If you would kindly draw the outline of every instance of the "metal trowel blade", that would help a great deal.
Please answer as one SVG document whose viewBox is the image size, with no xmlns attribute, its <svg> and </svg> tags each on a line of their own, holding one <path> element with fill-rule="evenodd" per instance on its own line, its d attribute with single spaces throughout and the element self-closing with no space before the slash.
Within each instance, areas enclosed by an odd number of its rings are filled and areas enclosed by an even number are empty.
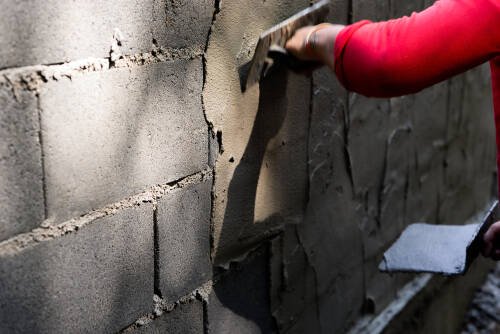
<svg viewBox="0 0 500 334">
<path fill-rule="evenodd" d="M 390 273 L 397 272 L 425 272 L 446 275 L 454 275 L 465 274 L 470 265 L 480 252 L 482 245 L 483 236 L 486 231 L 497 218 L 498 201 L 494 201 L 483 213 L 482 219 L 473 219 L 474 223 L 467 225 L 435 225 L 420 223 L 409 225 L 398 239 L 385 253 L 382 261 L 379 266 L 379 270 Z"/>
<path fill-rule="evenodd" d="M 323 0 L 291 17 L 261 34 L 258 41 L 253 58 L 250 63 L 250 66 L 246 76 L 246 80 L 242 83 L 242 91 L 260 81 L 261 77 L 265 75 L 270 64 L 266 62 L 271 46 L 284 48 L 286 41 L 293 36 L 294 32 L 298 29 L 305 26 L 317 24 L 325 20 L 329 10 L 329 0 Z"/>
</svg>

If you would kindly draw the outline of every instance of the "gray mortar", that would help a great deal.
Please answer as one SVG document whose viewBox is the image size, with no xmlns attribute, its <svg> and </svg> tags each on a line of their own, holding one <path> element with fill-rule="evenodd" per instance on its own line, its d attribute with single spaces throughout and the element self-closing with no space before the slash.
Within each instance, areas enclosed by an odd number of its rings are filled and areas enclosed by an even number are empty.
<svg viewBox="0 0 500 334">
<path fill-rule="evenodd" d="M 16 95 L 18 91 L 26 90 L 38 93 L 44 83 L 52 81 L 58 81 L 64 78 L 71 78 L 90 73 L 104 71 L 114 68 L 129 68 L 147 65 L 173 60 L 189 60 L 202 57 L 203 52 L 203 48 L 188 48 L 176 49 L 154 46 L 151 51 L 141 53 L 132 55 L 118 55 L 117 59 L 111 60 L 111 58 L 90 58 L 54 65 L 43 65 L 29 66 L 11 69 L 5 69 L 0 71 L 0 86 L 6 86 L 13 90 Z"/>
<path fill-rule="evenodd" d="M 139 326 L 122 333 L 141 334 L 157 334 L 168 333 L 191 334 L 203 334 L 203 303 L 199 300 L 195 299 L 186 303 L 180 304 L 173 309 L 172 311 L 161 316 L 143 325 Z"/>
</svg>

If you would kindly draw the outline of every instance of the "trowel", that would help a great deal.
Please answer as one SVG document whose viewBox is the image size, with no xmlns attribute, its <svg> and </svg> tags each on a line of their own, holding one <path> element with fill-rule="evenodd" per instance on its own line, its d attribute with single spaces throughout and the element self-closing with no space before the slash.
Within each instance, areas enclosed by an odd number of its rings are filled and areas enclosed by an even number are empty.
<svg viewBox="0 0 500 334">
<path fill-rule="evenodd" d="M 314 25 L 324 21 L 329 11 L 329 0 L 323 0 L 307 8 L 261 34 L 258 41 L 253 58 L 250 62 L 239 69 L 242 89 L 244 91 L 249 87 L 260 81 L 260 79 L 269 74 L 274 64 L 279 63 L 284 63 L 291 69 L 298 72 L 302 72 L 317 67 L 318 63 L 300 61 L 285 50 L 285 44 L 288 39 L 292 37 L 296 30 L 302 27 L 310 25 Z"/>
<path fill-rule="evenodd" d="M 398 239 L 384 254 L 383 259 L 379 266 L 380 271 L 389 273 L 400 272 L 425 272 L 445 275 L 447 276 L 465 274 L 472 262 L 479 254 L 482 247 L 484 234 L 491 225 L 497 219 L 498 201 L 495 201 L 477 222 L 466 225 L 437 225 L 422 223 L 411 224 L 406 228 Z"/>
</svg>

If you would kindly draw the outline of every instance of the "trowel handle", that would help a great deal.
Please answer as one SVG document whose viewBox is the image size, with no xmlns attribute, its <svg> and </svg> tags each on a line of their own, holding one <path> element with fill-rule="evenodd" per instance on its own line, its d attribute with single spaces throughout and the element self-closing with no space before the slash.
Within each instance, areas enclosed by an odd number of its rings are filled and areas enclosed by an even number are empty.
<svg viewBox="0 0 500 334">
<path fill-rule="evenodd" d="M 300 73 L 306 73 L 311 72 L 316 69 L 324 65 L 320 62 L 312 61 L 304 61 L 300 60 L 290 53 L 284 48 L 280 47 L 276 45 L 274 45 L 269 48 L 268 57 L 271 58 L 275 62 L 283 63 L 287 65 L 288 68 L 295 72 Z"/>
</svg>

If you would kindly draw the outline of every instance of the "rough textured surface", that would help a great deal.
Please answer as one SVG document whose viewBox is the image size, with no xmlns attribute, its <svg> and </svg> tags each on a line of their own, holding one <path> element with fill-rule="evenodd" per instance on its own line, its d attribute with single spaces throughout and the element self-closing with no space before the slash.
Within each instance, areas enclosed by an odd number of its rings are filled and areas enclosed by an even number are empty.
<svg viewBox="0 0 500 334">
<path fill-rule="evenodd" d="M 0 241 L 19 233 L 26 232 L 38 226 L 44 218 L 43 179 L 43 172 L 41 158 L 41 149 L 39 139 L 39 120 L 36 97 L 32 94 L 27 92 L 20 93 L 17 100 L 8 89 L 0 87 L 0 216 Z"/>
<path fill-rule="evenodd" d="M 305 312 L 319 314 L 322 332 L 341 332 L 363 314 L 378 313 L 396 297 L 397 290 L 411 279 L 411 275 L 390 276 L 379 272 L 377 268 L 384 252 L 408 224 L 418 221 L 451 224 L 461 223 L 482 208 L 491 198 L 495 182 L 494 166 L 495 148 L 488 66 L 484 66 L 414 95 L 391 99 L 369 99 L 344 91 L 326 69 L 314 73 L 311 124 L 309 135 L 309 200 L 304 222 L 298 226 L 298 231 L 309 262 L 316 274 L 316 291 L 318 311 L 311 308 Z M 397 1 L 376 2 L 359 0 L 352 2 L 352 19 L 385 19 L 391 16 L 408 14 L 423 7 L 423 2 Z M 336 23 L 348 20 L 347 2 L 333 0 L 330 21 Z M 332 314 L 331 309 L 338 310 Z"/>
<path fill-rule="evenodd" d="M 264 333 L 273 333 L 276 331 L 269 307 L 269 285 L 268 281 L 269 273 L 267 260 L 268 256 L 268 252 L 265 245 L 254 252 L 242 263 L 236 264 L 216 282 L 209 297 L 207 308 L 208 334 L 222 334 L 239 333 L 243 334 Z"/>
<path fill-rule="evenodd" d="M 173 192 L 159 201 L 157 211 L 159 287 L 162 297 L 171 303 L 202 285 L 211 278 L 210 249 L 210 218 L 211 198 L 210 194 L 212 183 L 210 179 L 203 183 L 182 188 Z"/>
<path fill-rule="evenodd" d="M 203 303 L 198 300 L 194 300 L 187 303 L 183 303 L 176 306 L 172 312 L 165 313 L 158 318 L 149 323 L 130 332 L 132 334 L 163 334 L 167 333 L 178 334 L 203 334 Z"/>
<path fill-rule="evenodd" d="M 270 260 L 271 280 L 271 311 L 276 321 L 279 333 L 320 333 L 320 325 L 318 317 L 318 307 L 316 303 L 316 286 L 314 270 L 308 262 L 306 254 L 301 244 L 296 230 L 296 226 L 290 225 L 286 227 L 282 236 L 274 239 L 271 244 L 271 256 Z"/>
<path fill-rule="evenodd" d="M 224 263 L 236 254 L 242 254 L 254 244 L 264 238 L 276 225 L 289 221 L 299 222 L 303 216 L 307 192 L 306 150 L 310 85 L 307 78 L 289 73 L 283 68 L 279 69 L 261 85 L 255 85 L 245 92 L 241 92 L 238 69 L 251 60 L 259 34 L 309 5 L 309 1 L 277 0 L 258 2 L 239 0 L 229 3 L 222 1 L 210 37 L 207 53 L 207 74 L 203 97 L 207 118 L 213 125 L 215 133 L 220 133 L 219 143 L 221 150 L 217 160 L 214 193 L 213 237 L 214 241 L 213 257 L 216 263 Z"/>
<path fill-rule="evenodd" d="M 119 41 L 114 47 L 113 52 L 127 55 L 152 50 L 154 40 L 164 47 L 190 47 L 200 49 L 204 47 L 213 12 L 213 0 L 182 1 L 158 0 L 123 0 L 116 3 L 97 1 L 47 1 L 39 0 L 17 1 L 1 0 L 0 5 L 2 9 L 0 16 L 0 30 L 12 32 L 4 35 L 0 41 L 0 68 L 28 65 L 53 63 L 90 57 L 109 57 L 113 41 Z"/>
<path fill-rule="evenodd" d="M 98 220 L 76 232 L 51 241 L 42 242 L 19 253 L 11 256 L 2 256 L 0 263 L 0 332 L 11 333 L 108 333 L 118 331 L 152 309 L 153 283 L 153 245 L 152 206 L 146 204 L 119 212 L 115 215 Z"/>
<path fill-rule="evenodd" d="M 201 170 L 208 164 L 208 132 L 201 105 L 202 66 L 200 60 L 185 61 L 178 60 L 130 69 L 119 69 L 79 76 L 47 84 L 40 96 L 42 115 L 42 136 L 44 144 L 48 218 L 58 221 L 70 218 L 141 191 L 152 185 L 166 183 Z"/>
</svg>

